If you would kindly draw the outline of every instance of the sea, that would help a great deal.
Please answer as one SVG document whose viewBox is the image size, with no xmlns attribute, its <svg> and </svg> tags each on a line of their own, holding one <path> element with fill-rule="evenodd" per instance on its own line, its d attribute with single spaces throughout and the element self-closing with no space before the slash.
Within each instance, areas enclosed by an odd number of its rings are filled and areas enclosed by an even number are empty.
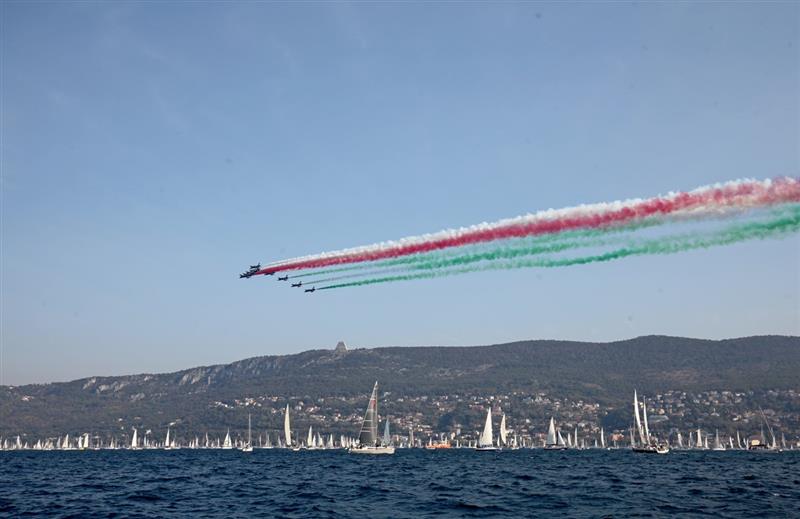
<svg viewBox="0 0 800 519">
<path fill-rule="evenodd" d="M 267 449 L 246 453 L 235 450 L 181 450 L 165 451 L 0 451 L 0 517 L 157 517 L 161 518 L 236 517 L 414 518 L 427 517 L 800 517 L 800 451 L 776 453 L 752 452 L 674 451 L 667 455 L 636 454 L 626 450 L 545 451 L 540 449 L 482 452 L 460 449 L 443 450 L 399 449 L 394 456 L 351 455 L 343 451 L 293 451 Z"/>
</svg>

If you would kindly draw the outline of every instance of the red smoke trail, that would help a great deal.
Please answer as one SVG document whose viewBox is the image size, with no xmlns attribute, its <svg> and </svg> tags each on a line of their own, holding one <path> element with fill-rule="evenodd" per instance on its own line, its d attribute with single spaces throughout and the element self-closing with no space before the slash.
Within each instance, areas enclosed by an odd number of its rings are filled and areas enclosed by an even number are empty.
<svg viewBox="0 0 800 519">
<path fill-rule="evenodd" d="M 800 181 L 785 177 L 766 184 L 754 181 L 712 188 L 697 192 L 681 193 L 667 197 L 649 199 L 616 209 L 609 209 L 590 214 L 581 214 L 581 208 L 575 210 L 575 215 L 473 230 L 463 232 L 455 231 L 452 236 L 411 243 L 400 243 L 361 252 L 300 259 L 265 267 L 257 273 L 262 274 L 379 260 L 461 246 L 504 239 L 526 237 L 577 229 L 595 229 L 654 216 L 662 216 L 681 211 L 694 209 L 707 211 L 729 207 L 765 206 L 788 202 L 800 202 Z"/>
</svg>

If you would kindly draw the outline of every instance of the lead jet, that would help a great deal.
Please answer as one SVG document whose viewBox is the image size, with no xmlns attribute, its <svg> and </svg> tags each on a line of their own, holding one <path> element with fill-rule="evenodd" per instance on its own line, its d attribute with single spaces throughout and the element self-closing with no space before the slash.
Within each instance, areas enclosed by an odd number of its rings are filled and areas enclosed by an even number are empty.
<svg viewBox="0 0 800 519">
<path fill-rule="evenodd" d="M 261 266 L 261 265 L 259 262 L 258 264 L 250 266 L 250 270 L 256 270 L 256 271 L 260 270 Z"/>
<path fill-rule="evenodd" d="M 312 289 L 305 289 L 305 292 L 308 293 L 312 293 L 316 290 L 315 287 L 310 288 Z"/>
<path fill-rule="evenodd" d="M 280 277 L 276 278 L 280 281 L 287 281 L 288 279 L 288 274 L 287 276 L 282 277 L 278 276 Z"/>
<path fill-rule="evenodd" d="M 297 283 L 293 283 L 292 282 L 291 287 L 301 287 L 302 285 L 302 281 L 301 281 Z"/>
</svg>

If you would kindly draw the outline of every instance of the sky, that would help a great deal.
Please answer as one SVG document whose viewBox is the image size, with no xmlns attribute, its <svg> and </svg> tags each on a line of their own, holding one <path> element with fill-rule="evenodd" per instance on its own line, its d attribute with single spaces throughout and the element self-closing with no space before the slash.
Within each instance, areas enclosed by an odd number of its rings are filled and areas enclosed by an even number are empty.
<svg viewBox="0 0 800 519">
<path fill-rule="evenodd" d="M 272 277 L 237 279 L 248 265 L 500 219 L 543 209 L 663 194 L 732 179 L 800 176 L 800 3 L 403 3 L 0 2 L 2 39 L 1 138 L 2 207 L 0 384 L 43 383 L 91 376 L 170 371 L 257 356 L 333 347 L 341 339 L 351 347 L 490 344 L 523 339 L 617 340 L 655 333 L 716 339 L 761 334 L 800 334 L 800 237 L 748 243 L 669 256 L 651 256 L 559 269 L 493 272 L 308 294 L 281 285 Z"/>
</svg>

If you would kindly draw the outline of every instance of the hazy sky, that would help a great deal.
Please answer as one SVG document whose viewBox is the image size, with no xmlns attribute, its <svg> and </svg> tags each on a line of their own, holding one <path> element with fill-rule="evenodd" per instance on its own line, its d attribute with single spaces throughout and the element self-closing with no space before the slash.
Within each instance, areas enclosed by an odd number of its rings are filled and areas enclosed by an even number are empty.
<svg viewBox="0 0 800 519">
<path fill-rule="evenodd" d="M 355 346 L 483 344 L 530 338 L 612 340 L 650 333 L 719 338 L 750 334 L 800 334 L 800 237 L 662 257 L 645 257 L 562 269 L 495 272 L 307 295 L 266 278 L 239 280 L 236 275 L 248 265 L 503 218 L 547 208 L 657 194 L 742 177 L 798 176 L 800 169 L 800 3 L 608 3 L 276 4 L 2 2 L 2 347 L 0 384 L 69 380 L 85 376 L 167 371 L 253 356 L 333 347 L 340 338 Z"/>
</svg>

